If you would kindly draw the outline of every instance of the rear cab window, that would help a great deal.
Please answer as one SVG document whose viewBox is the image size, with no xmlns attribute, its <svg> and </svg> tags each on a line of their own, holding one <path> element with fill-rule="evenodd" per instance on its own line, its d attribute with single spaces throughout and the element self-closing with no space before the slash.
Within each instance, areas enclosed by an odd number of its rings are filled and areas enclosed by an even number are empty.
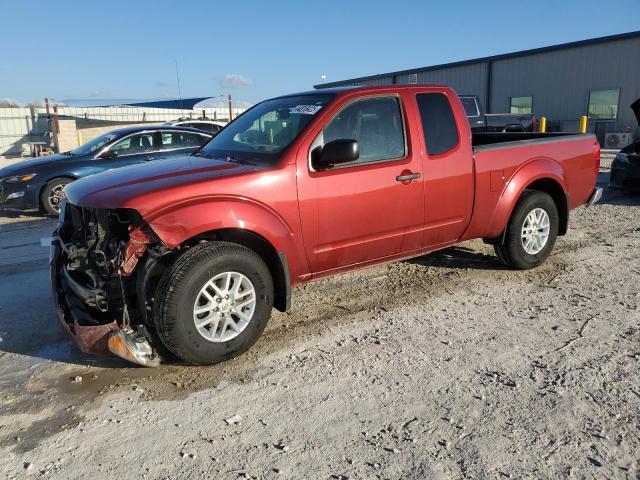
<svg viewBox="0 0 640 480">
<path fill-rule="evenodd" d="M 422 93 L 416 95 L 417 102 L 421 120 L 426 150 L 429 155 L 438 155 L 449 151 L 458 145 L 459 139 L 457 126 L 454 114 L 449 99 L 442 93 Z"/>
</svg>

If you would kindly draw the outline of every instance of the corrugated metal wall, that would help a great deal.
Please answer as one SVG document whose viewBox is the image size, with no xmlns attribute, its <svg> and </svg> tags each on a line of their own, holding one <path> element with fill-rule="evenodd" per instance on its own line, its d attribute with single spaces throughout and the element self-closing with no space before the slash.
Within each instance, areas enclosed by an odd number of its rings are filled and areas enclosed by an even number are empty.
<svg viewBox="0 0 640 480">
<path fill-rule="evenodd" d="M 634 131 L 638 125 L 628 105 L 640 96 L 640 37 L 597 44 L 587 45 L 560 50 L 494 61 L 492 67 L 491 112 L 508 112 L 510 99 L 514 96 L 533 96 L 533 112 L 539 116 L 544 115 L 555 121 L 573 121 L 587 112 L 589 90 L 620 89 L 618 120 L 608 126 L 608 131 L 622 131 L 629 125 Z"/>
<path fill-rule="evenodd" d="M 441 84 L 450 86 L 460 94 L 476 95 L 485 103 L 486 84 L 487 72 L 487 65 L 483 63 L 444 68 L 436 70 L 417 72 L 417 82 L 424 84 Z M 409 84 L 409 74 L 396 75 L 396 83 L 401 84 Z"/>
<path fill-rule="evenodd" d="M 533 96 L 533 113 L 539 116 L 547 116 L 550 124 L 576 130 L 579 116 L 587 114 L 589 91 L 612 89 L 620 89 L 618 117 L 615 121 L 590 121 L 590 130 L 597 129 L 601 142 L 605 132 L 623 132 L 629 127 L 640 136 L 640 129 L 628 105 L 640 96 L 640 37 L 636 37 L 617 39 L 541 52 L 510 56 L 499 59 L 484 59 L 476 63 L 422 70 L 418 69 L 374 78 L 363 78 L 357 81 L 334 82 L 330 85 L 359 85 L 408 84 L 410 75 L 417 75 L 417 83 L 445 84 L 451 86 L 460 94 L 473 94 L 478 96 L 489 113 L 509 113 L 511 96 Z M 490 78 L 491 92 L 487 91 L 487 79 Z M 487 92 L 491 104 L 487 105 Z"/>
<path fill-rule="evenodd" d="M 373 86 L 388 85 L 393 84 L 393 76 L 383 77 L 369 79 L 361 81 L 340 83 L 340 86 Z"/>
<path fill-rule="evenodd" d="M 0 155 L 4 155 L 8 152 L 18 153 L 20 148 L 20 144 L 33 141 L 42 141 L 43 136 L 47 130 L 47 123 L 46 116 L 39 114 L 40 109 L 20 108 L 0 108 Z"/>
</svg>

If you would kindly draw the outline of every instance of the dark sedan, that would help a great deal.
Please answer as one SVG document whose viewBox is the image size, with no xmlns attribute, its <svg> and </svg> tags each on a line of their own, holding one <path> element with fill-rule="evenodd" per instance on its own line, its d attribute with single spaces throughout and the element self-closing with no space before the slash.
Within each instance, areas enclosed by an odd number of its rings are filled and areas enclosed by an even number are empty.
<svg viewBox="0 0 640 480">
<path fill-rule="evenodd" d="M 123 128 L 102 135 L 73 150 L 50 156 L 30 159 L 16 163 L 0 170 L 0 208 L 29 209 L 39 209 L 50 214 L 57 214 L 64 187 L 76 179 L 111 169 L 164 158 L 177 154 L 192 152 L 209 141 L 213 135 L 192 128 L 163 125 Z"/>
<path fill-rule="evenodd" d="M 616 156 L 613 162 L 612 162 L 609 187 L 615 189 L 620 189 L 629 192 L 640 193 L 640 139 L 636 139 L 635 142 L 622 149 Z M 637 99 L 631 106 L 640 126 L 640 99 Z"/>
</svg>

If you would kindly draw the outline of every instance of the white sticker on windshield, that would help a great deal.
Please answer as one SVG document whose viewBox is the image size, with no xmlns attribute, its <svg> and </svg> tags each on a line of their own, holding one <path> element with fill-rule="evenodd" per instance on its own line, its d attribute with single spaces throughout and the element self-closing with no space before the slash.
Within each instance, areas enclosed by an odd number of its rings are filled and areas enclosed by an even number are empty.
<svg viewBox="0 0 640 480">
<path fill-rule="evenodd" d="M 297 105 L 297 106 L 290 108 L 290 113 L 293 114 L 306 114 L 313 115 L 319 111 L 322 107 L 323 106 L 313 105 Z"/>
</svg>

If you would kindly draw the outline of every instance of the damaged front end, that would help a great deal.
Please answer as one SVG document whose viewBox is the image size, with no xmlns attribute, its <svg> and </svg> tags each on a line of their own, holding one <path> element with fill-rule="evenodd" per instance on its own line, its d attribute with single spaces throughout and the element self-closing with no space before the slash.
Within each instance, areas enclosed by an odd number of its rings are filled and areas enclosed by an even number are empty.
<svg viewBox="0 0 640 480">
<path fill-rule="evenodd" d="M 82 208 L 63 201 L 58 225 L 51 248 L 50 263 L 51 281 L 54 304 L 60 323 L 83 352 L 99 354 L 114 354 L 129 361 L 146 366 L 156 366 L 160 363 L 150 317 L 149 293 L 152 289 L 150 272 L 158 272 L 159 259 L 168 252 L 160 241 L 134 210 L 124 209 L 104 209 Z M 142 260 L 146 268 L 136 268 Z"/>
</svg>

